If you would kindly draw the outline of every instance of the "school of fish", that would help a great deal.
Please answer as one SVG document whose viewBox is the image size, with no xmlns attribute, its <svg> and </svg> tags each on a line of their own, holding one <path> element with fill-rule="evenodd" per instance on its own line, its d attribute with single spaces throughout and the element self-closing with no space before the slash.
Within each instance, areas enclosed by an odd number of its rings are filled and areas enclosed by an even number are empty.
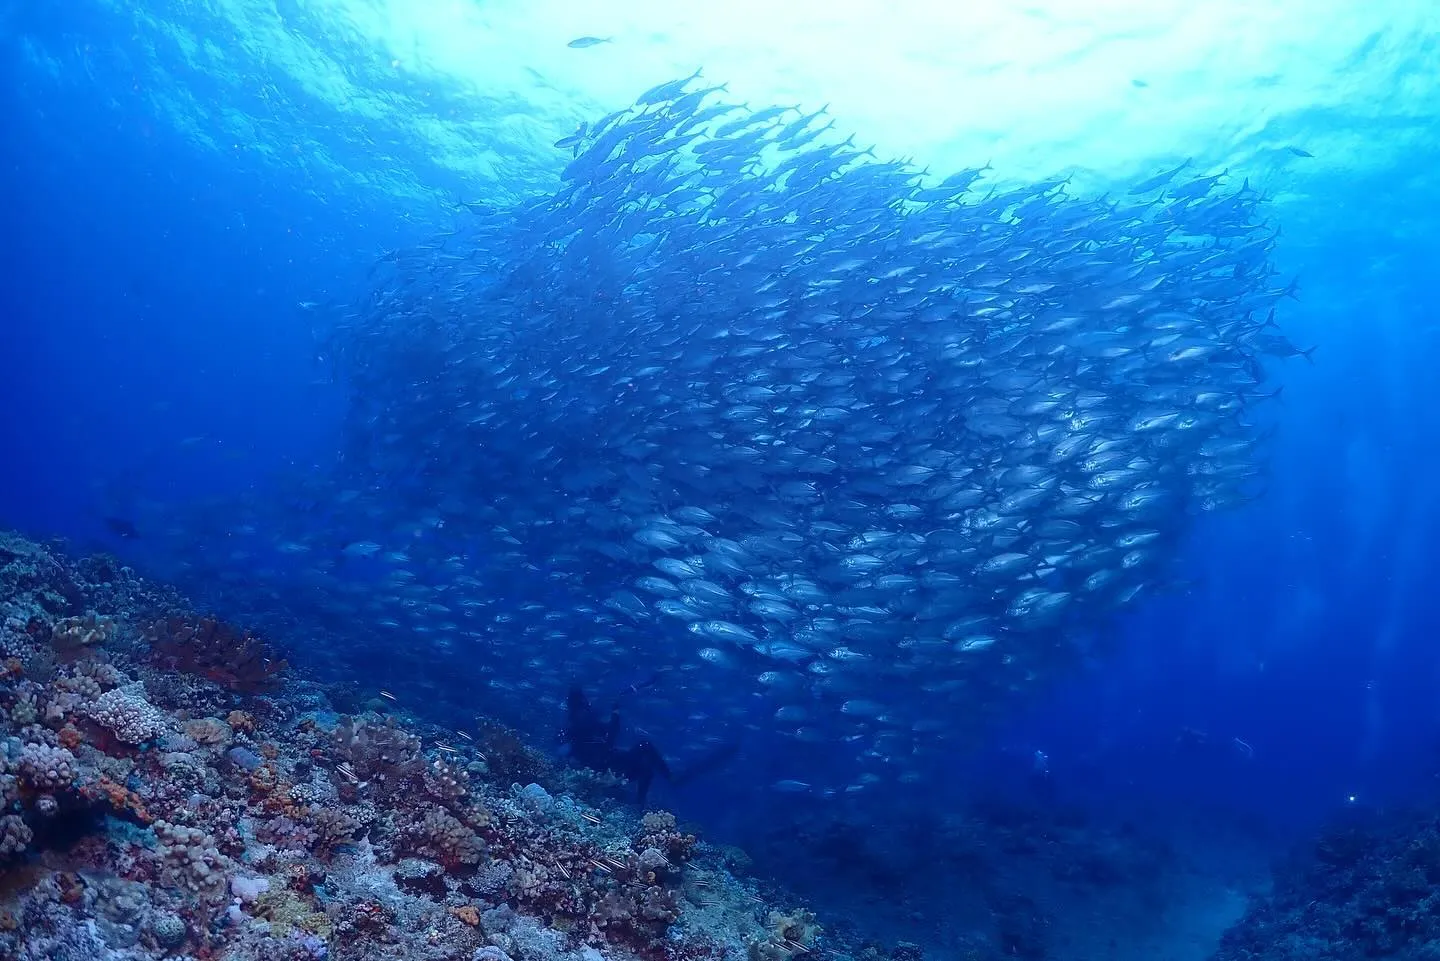
<svg viewBox="0 0 1440 961">
<path fill-rule="evenodd" d="M 520 710 L 559 705 L 571 679 L 664 677 L 647 697 L 669 705 L 671 744 L 702 744 L 732 732 L 846 754 L 851 772 L 829 783 L 799 762 L 775 790 L 831 794 L 920 780 L 950 742 L 1009 694 L 1063 670 L 1128 607 L 1167 585 L 1178 547 L 1197 516 L 1242 503 L 1264 491 L 1269 359 L 1304 354 L 1279 331 L 1274 312 L 1294 288 L 1276 277 L 1263 196 L 1225 173 L 1194 175 L 1184 163 L 1112 197 L 1079 197 L 1063 179 L 1000 189 L 980 166 L 937 177 L 839 138 L 826 111 L 738 106 L 696 76 L 664 84 L 556 144 L 569 161 L 554 192 L 512 206 L 466 203 L 454 230 L 377 263 L 367 292 L 335 322 L 326 347 L 349 397 L 343 459 L 333 476 L 311 481 L 311 511 L 256 523 L 249 532 L 304 560 L 304 574 L 249 563 L 238 582 L 365 648 L 452 670 Z"/>
</svg>

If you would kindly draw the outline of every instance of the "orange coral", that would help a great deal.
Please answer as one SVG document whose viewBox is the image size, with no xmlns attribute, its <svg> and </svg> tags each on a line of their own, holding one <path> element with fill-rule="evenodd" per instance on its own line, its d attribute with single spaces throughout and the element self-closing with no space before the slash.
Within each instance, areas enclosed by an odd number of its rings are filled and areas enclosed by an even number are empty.
<svg viewBox="0 0 1440 961">
<path fill-rule="evenodd" d="M 267 763 L 255 768 L 249 775 L 249 784 L 252 791 L 257 794 L 269 794 L 274 791 L 279 783 L 278 775 L 272 766 Z"/>
<path fill-rule="evenodd" d="M 462 906 L 450 908 L 450 913 L 465 924 L 471 927 L 478 927 L 480 923 L 480 914 L 478 908 L 473 905 L 468 904 Z"/>
<path fill-rule="evenodd" d="M 73 872 L 56 872 L 54 878 L 62 903 L 73 905 L 79 903 L 84 896 L 85 882 L 79 875 Z"/>
<path fill-rule="evenodd" d="M 82 733 L 72 725 L 67 724 L 58 732 L 58 736 L 61 746 L 72 751 L 85 741 Z"/>
<path fill-rule="evenodd" d="M 149 824 L 152 820 L 141 800 L 134 792 L 107 777 L 102 775 L 98 781 L 81 787 L 80 793 L 91 801 L 107 803 L 116 813 L 127 813 L 143 824 Z"/>
<path fill-rule="evenodd" d="M 249 776 L 249 783 L 252 793 L 257 796 L 262 810 L 271 815 L 284 816 L 297 820 L 305 816 L 306 810 L 303 806 L 296 804 L 291 792 L 292 785 L 280 777 L 270 764 L 266 763 L 252 771 Z"/>
<path fill-rule="evenodd" d="M 233 730 L 249 734 L 253 734 L 256 730 L 256 723 L 254 717 L 247 712 L 240 710 L 233 710 L 226 717 L 227 722 Z"/>
<path fill-rule="evenodd" d="M 307 892 L 312 890 L 316 883 L 317 879 L 311 868 L 304 864 L 292 864 L 286 867 L 284 874 L 287 885 L 296 891 Z"/>
</svg>

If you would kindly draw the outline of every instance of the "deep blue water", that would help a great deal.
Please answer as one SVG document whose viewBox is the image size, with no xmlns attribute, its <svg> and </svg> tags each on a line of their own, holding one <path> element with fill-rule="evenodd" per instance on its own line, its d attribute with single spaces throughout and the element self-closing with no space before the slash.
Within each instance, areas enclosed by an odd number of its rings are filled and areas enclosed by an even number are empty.
<svg viewBox="0 0 1440 961">
<path fill-rule="evenodd" d="M 86 0 L 60 7 L 13 1 L 0 17 L 5 52 L 0 151 L 6 198 L 0 392 L 0 524 L 166 567 L 148 543 L 116 543 L 102 522 L 105 515 L 190 517 L 184 505 L 268 496 L 277 480 L 321 472 L 335 462 L 345 395 L 317 359 L 313 304 L 354 298 L 380 252 L 428 237 L 456 199 L 501 198 L 544 184 L 563 161 L 547 153 L 549 140 L 699 62 L 758 102 L 834 100 L 841 125 L 880 141 L 875 104 L 892 97 L 915 123 L 940 111 L 879 67 L 855 90 L 830 88 L 839 27 L 816 39 L 755 26 L 756 65 L 773 49 L 795 49 L 791 70 L 752 69 L 738 52 L 716 53 L 703 30 L 659 20 L 649 32 L 637 7 L 610 27 L 563 5 L 526 15 L 513 5 L 476 4 L 478 23 L 511 58 L 479 79 L 447 76 L 453 57 L 421 49 L 443 26 L 419 18 L 382 36 L 383 7 L 335 4 L 126 4 Z M 1127 40 L 1125 4 L 1097 14 L 1073 52 L 1042 10 L 1029 25 L 1055 43 L 1023 42 L 999 74 L 1073 112 L 1064 70 L 1126 73 L 1116 60 L 1149 63 L 1145 85 L 1120 83 L 1126 97 L 1187 93 L 1175 124 L 1117 142 L 1099 129 L 987 130 L 980 140 L 941 133 L 892 146 L 937 170 L 990 160 L 1009 177 L 1072 169 L 1098 190 L 1193 155 L 1272 190 L 1280 267 L 1302 283 L 1285 330 L 1315 356 L 1282 366 L 1275 453 L 1262 498 L 1238 510 L 1202 518 L 1183 550 L 1182 587 L 1143 604 L 1114 627 L 1118 643 L 1079 672 L 1010 711 L 975 755 L 953 758 L 956 784 L 1030 785 L 1034 751 L 1045 751 L 1057 793 L 1160 820 L 1180 810 L 1301 829 L 1351 803 L 1382 804 L 1427 791 L 1440 767 L 1440 624 L 1431 577 L 1437 557 L 1436 301 L 1432 269 L 1440 250 L 1439 144 L 1421 105 L 1440 92 L 1424 69 L 1437 35 L 1404 5 L 1332 5 L 1280 5 L 1249 15 L 1246 42 L 1228 59 L 1206 59 L 1202 39 L 1187 66 L 1169 72 L 1133 45 L 1186 50 L 1181 34 L 1199 29 L 1178 12 L 1153 11 Z M 635 60 L 589 69 L 564 40 L 587 32 L 633 39 Z M 714 819 L 744 821 L 746 792 L 743 780 Z M 180 36 L 211 33 L 224 55 L 195 55 Z M 1209 735 L 1200 749 L 1176 747 L 1186 727 Z M 875 61 L 906 56 L 878 37 Z M 1116 92 L 1115 116 L 1140 109 Z M 1313 158 L 1285 155 L 1284 144 L 1303 144 Z"/>
</svg>

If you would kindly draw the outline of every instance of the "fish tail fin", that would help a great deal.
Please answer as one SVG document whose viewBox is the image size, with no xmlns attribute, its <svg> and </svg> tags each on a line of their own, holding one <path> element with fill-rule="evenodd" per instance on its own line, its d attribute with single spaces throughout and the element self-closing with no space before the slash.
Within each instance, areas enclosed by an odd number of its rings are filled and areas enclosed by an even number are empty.
<svg viewBox="0 0 1440 961">
<path fill-rule="evenodd" d="M 1283 406 L 1283 393 L 1284 385 L 1281 385 L 1272 391 L 1254 394 L 1241 399 L 1241 409 L 1248 411 L 1253 404 L 1269 400 L 1275 400 Z"/>
<path fill-rule="evenodd" d="M 672 785 L 680 787 L 700 776 L 715 770 L 723 766 L 739 753 L 740 746 L 738 741 L 720 745 L 713 749 L 682 771 L 675 772 L 669 779 Z"/>
</svg>

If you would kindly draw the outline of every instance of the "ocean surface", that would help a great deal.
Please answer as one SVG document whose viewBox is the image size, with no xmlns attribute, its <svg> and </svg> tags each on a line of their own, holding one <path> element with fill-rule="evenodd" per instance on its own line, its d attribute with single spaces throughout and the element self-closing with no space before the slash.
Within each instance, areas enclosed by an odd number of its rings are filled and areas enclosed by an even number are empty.
<svg viewBox="0 0 1440 961">
<path fill-rule="evenodd" d="M 0 307 L 0 525 L 80 554 L 103 551 L 272 643 L 297 668 L 362 700 L 383 689 L 420 720 L 448 726 L 492 716 L 560 759 L 570 688 L 619 709 L 624 743 L 650 743 L 669 764 L 650 795 L 859 932 L 955 958 L 974 919 L 967 860 L 984 830 L 1132 851 L 1059 893 L 1026 872 L 1033 848 L 998 885 L 1073 934 L 1069 956 L 1205 958 L 1266 882 L 1268 861 L 1332 820 L 1428 800 L 1440 767 L 1440 623 L 1431 582 L 1439 536 L 1436 263 L 1440 263 L 1440 19 L 1423 4 L 1395 2 L 896 4 L 292 0 L 0 1 L 4 288 Z"/>
</svg>

